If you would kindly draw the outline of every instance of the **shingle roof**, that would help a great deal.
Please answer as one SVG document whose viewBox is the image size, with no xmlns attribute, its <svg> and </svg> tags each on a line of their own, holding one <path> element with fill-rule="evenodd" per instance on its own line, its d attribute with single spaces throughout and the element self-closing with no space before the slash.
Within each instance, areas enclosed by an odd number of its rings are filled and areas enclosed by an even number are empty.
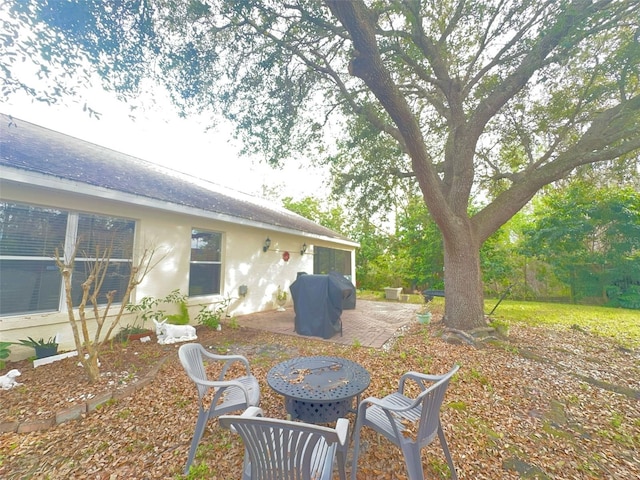
<svg viewBox="0 0 640 480">
<path fill-rule="evenodd" d="M 0 114 L 0 165 L 41 174 L 147 198 L 193 208 L 272 226 L 349 242 L 348 238 L 285 209 L 271 205 L 267 201 L 229 190 L 210 182 L 189 181 L 187 176 L 178 174 L 153 163 L 54 131 L 4 114 Z"/>
</svg>

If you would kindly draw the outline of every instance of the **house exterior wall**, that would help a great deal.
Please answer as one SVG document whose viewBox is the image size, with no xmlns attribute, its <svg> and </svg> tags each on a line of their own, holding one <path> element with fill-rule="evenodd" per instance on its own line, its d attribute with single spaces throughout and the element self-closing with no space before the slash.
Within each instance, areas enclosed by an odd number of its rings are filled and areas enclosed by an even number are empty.
<svg viewBox="0 0 640 480">
<path fill-rule="evenodd" d="M 188 301 L 192 325 L 200 308 L 230 297 L 228 315 L 237 316 L 276 308 L 274 296 L 279 285 L 287 291 L 299 272 L 313 273 L 313 251 L 315 245 L 353 251 L 355 247 L 326 239 L 278 229 L 225 221 L 214 218 L 206 212 L 200 214 L 176 212 L 120 200 L 79 193 L 84 189 L 74 189 L 65 184 L 65 191 L 54 188 L 36 187 L 0 180 L 0 200 L 131 219 L 136 221 L 134 257 L 146 248 L 154 250 L 162 259 L 137 288 L 131 301 L 136 303 L 145 296 L 161 298 L 177 288 L 182 293 L 188 293 L 189 281 L 191 234 L 192 228 L 214 231 L 222 234 L 222 266 L 220 295 L 190 297 Z M 62 311 L 0 317 L 0 341 L 14 342 L 28 337 L 43 338 L 59 335 L 60 351 L 75 349 L 67 313 L 63 307 Z M 15 346 L 12 350 L 12 360 L 28 357 L 34 353 L 30 348 Z M 133 322 L 135 316 L 127 315 L 121 321 L 121 327 Z M 237 291 L 240 285 L 247 285 L 247 294 L 242 298 Z M 267 236 L 272 244 L 266 253 L 262 247 Z M 300 252 L 303 242 L 309 247 L 303 256 Z M 285 261 L 282 254 L 289 251 L 289 260 Z M 355 263 L 351 269 L 355 273 Z"/>
</svg>

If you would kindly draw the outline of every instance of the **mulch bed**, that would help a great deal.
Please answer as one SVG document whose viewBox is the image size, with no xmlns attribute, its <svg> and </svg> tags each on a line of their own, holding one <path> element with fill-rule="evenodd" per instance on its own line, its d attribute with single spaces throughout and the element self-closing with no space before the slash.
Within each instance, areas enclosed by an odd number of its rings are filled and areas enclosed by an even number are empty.
<svg viewBox="0 0 640 480">
<path fill-rule="evenodd" d="M 198 341 L 218 352 L 245 354 L 261 384 L 261 406 L 269 416 L 286 418 L 282 399 L 266 385 L 266 374 L 274 364 L 297 355 L 339 355 L 360 363 L 370 372 L 372 381 L 364 396 L 383 396 L 397 387 L 398 376 L 409 370 L 443 374 L 456 362 L 462 366 L 447 393 L 441 417 L 460 479 L 552 478 L 557 479 L 640 479 L 640 351 L 629 350 L 584 331 L 512 328 L 508 340 L 479 348 L 445 343 L 439 336 L 443 326 L 436 318 L 430 325 L 413 324 L 389 349 L 372 349 L 226 326 L 219 332 L 198 328 Z M 50 419 L 55 413 L 109 392 L 122 392 L 90 413 L 47 429 L 25 433 L 7 432 L 0 434 L 0 479 L 160 479 L 181 477 L 196 419 L 196 391 L 177 360 L 177 345 L 132 342 L 109 344 L 101 356 L 102 380 L 90 386 L 75 358 L 33 369 L 27 361 L 6 366 L 21 369 L 23 386 L 0 392 L 0 422 L 28 422 Z M 192 478 L 226 479 L 240 478 L 243 448 L 238 438 L 211 421 L 192 469 Z M 399 450 L 367 429 L 362 436 L 364 451 L 358 466 L 358 479 L 404 479 L 406 472 Z M 446 463 L 437 441 L 423 450 L 424 471 L 427 478 L 447 478 Z"/>
</svg>

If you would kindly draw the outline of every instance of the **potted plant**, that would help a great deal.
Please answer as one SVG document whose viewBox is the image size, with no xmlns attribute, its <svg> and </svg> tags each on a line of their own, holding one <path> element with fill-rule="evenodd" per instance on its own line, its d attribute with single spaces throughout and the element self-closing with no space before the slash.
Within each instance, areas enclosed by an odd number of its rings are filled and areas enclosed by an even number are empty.
<svg viewBox="0 0 640 480">
<path fill-rule="evenodd" d="M 43 337 L 38 340 L 33 339 L 32 337 L 28 337 L 28 339 L 23 339 L 18 341 L 17 344 L 18 344 L 34 348 L 35 350 L 37 360 L 38 359 L 49 357 L 57 354 L 58 344 L 55 337 L 51 337 L 45 341 Z"/>
<path fill-rule="evenodd" d="M 121 342 L 134 340 L 138 340 L 142 338 L 147 336 L 151 337 L 154 333 L 153 331 L 147 328 L 136 325 L 127 324 L 126 326 L 121 328 L 119 332 L 115 335 L 114 339 Z"/>
<path fill-rule="evenodd" d="M 425 304 L 418 310 L 417 315 L 418 322 L 422 324 L 426 324 L 430 323 L 432 315 L 427 304 Z"/>
<path fill-rule="evenodd" d="M 284 305 L 286 304 L 287 298 L 287 292 L 283 290 L 279 285 L 276 294 L 276 302 L 278 305 L 277 311 L 285 311 Z"/>
</svg>

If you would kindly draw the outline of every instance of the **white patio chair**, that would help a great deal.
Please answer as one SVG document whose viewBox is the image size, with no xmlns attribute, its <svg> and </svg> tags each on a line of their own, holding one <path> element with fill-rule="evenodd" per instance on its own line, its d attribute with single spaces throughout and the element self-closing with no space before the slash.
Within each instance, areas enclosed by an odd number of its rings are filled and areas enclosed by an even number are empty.
<svg viewBox="0 0 640 480">
<path fill-rule="evenodd" d="M 335 429 L 306 423 L 264 417 L 261 408 L 251 407 L 239 416 L 228 415 L 219 417 L 220 425 L 238 433 L 242 438 L 245 448 L 242 480 L 331 480 L 334 464 L 336 459 L 341 480 L 346 480 L 346 451 L 348 446 L 349 424 L 347 419 L 341 417 L 337 420 Z"/>
<path fill-rule="evenodd" d="M 224 414 L 258 405 L 260 400 L 259 384 L 256 378 L 251 374 L 248 360 L 240 355 L 220 355 L 208 352 L 202 345 L 195 343 L 181 345 L 178 352 L 179 358 L 189 378 L 196 384 L 198 395 L 198 404 L 199 410 L 194 434 L 190 448 L 184 473 L 187 474 L 195 456 L 196 450 L 204 431 L 206 425 L 209 420 Z M 209 380 L 205 368 L 205 361 L 213 361 L 222 362 L 221 371 L 217 380 Z M 225 379 L 228 370 L 235 362 L 240 362 L 244 366 L 245 375 L 237 378 Z M 213 389 L 211 402 L 207 409 L 205 405 L 205 396 Z"/>
<path fill-rule="evenodd" d="M 451 478 L 457 480 L 457 475 L 444 434 L 440 420 L 440 408 L 451 377 L 455 374 L 459 367 L 456 365 L 445 375 L 429 375 L 416 372 L 405 373 L 400 379 L 398 391 L 381 399 L 370 397 L 363 400 L 359 403 L 354 434 L 354 449 L 351 476 L 352 480 L 356 480 L 356 474 L 360 443 L 360 431 L 363 426 L 368 426 L 385 437 L 402 450 L 410 480 L 424 480 L 420 450 L 431 443 L 437 435 L 449 466 Z M 408 379 L 415 381 L 422 391 L 415 399 L 404 396 L 405 383 Z"/>
</svg>

